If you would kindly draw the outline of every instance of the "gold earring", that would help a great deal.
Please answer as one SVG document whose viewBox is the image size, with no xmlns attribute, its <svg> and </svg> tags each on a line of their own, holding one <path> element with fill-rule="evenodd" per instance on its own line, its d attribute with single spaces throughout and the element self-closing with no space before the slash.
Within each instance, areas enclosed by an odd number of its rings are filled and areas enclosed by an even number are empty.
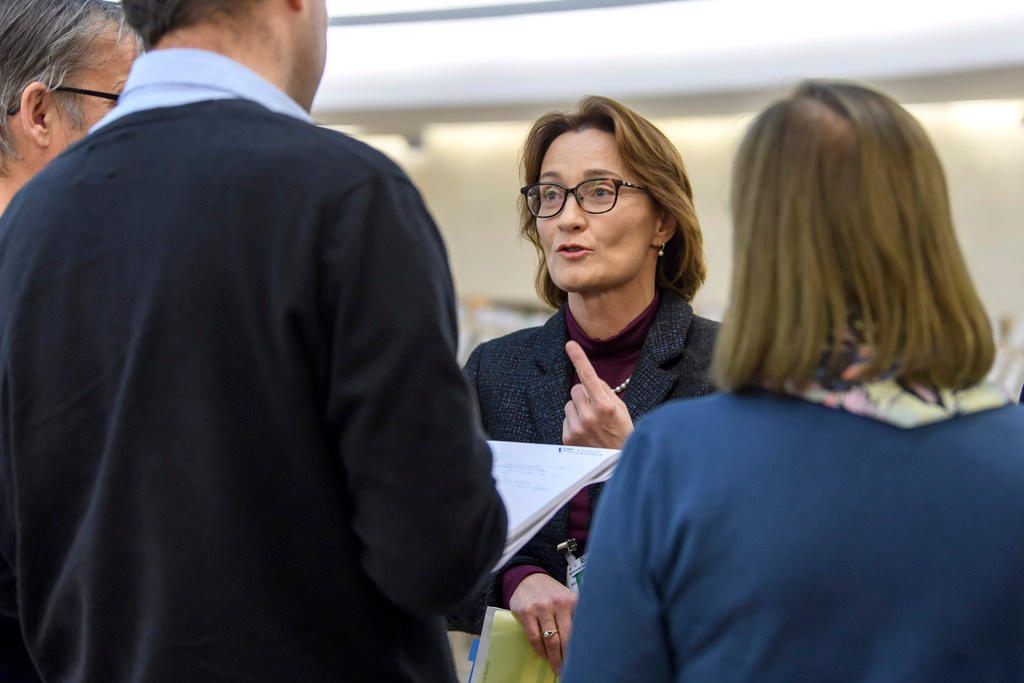
<svg viewBox="0 0 1024 683">
<path fill-rule="evenodd" d="M 658 257 L 660 257 L 664 256 L 665 250 L 664 252 L 665 243 L 662 243 L 659 249 L 658 253 Z"/>
</svg>

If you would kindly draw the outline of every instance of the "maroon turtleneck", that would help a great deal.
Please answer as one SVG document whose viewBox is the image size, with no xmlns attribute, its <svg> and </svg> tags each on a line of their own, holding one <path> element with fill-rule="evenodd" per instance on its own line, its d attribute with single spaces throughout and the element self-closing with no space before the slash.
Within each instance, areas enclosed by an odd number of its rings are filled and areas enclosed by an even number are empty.
<svg viewBox="0 0 1024 683">
<path fill-rule="evenodd" d="M 657 292 L 652 303 L 620 332 L 609 338 L 601 340 L 591 338 L 584 332 L 566 305 L 566 320 L 570 339 L 579 343 L 600 378 L 611 387 L 617 387 L 632 375 L 646 338 L 657 312 L 660 298 Z M 585 487 L 569 503 L 568 533 L 570 537 L 576 539 L 580 552 L 584 551 L 589 532 L 590 516 L 589 490 Z M 532 565 L 519 565 L 503 573 L 502 582 L 504 605 L 508 609 L 511 595 L 526 576 L 535 573 L 545 573 L 542 568 Z M 575 370 L 572 379 L 573 386 L 580 382 Z M 620 396 L 629 391 L 628 386 Z"/>
</svg>

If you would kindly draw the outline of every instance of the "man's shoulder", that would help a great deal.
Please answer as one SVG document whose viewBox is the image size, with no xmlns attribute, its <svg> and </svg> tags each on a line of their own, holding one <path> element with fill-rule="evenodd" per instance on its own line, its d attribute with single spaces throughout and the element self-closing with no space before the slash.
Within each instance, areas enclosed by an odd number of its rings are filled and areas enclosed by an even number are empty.
<svg viewBox="0 0 1024 683">
<path fill-rule="evenodd" d="M 407 180 L 407 175 L 394 161 L 380 151 L 346 133 L 316 125 L 303 125 L 297 121 L 307 137 L 305 141 L 312 149 L 321 150 L 323 154 L 337 161 L 342 161 L 352 164 L 369 172 Z"/>
<path fill-rule="evenodd" d="M 251 126 L 255 132 L 271 128 L 279 133 L 260 148 L 278 155 L 290 157 L 302 165 L 291 170 L 310 174 L 317 174 L 329 168 L 336 175 L 342 168 L 347 175 L 387 176 L 407 182 L 407 177 L 400 167 L 383 153 L 343 132 L 309 123 L 286 115 L 269 111 L 254 103 L 234 101 L 233 105 L 247 108 L 246 114 L 237 118 L 233 124 Z"/>
<path fill-rule="evenodd" d="M 121 134 L 134 128 L 163 128 L 185 134 L 179 138 L 182 145 L 215 149 L 229 161 L 233 158 L 240 162 L 257 164 L 261 173 L 280 172 L 324 181 L 378 177 L 388 177 L 404 182 L 409 182 L 405 172 L 384 154 L 347 134 L 269 110 L 257 103 L 240 99 L 208 101 L 137 112 L 114 121 L 89 137 L 97 144 L 127 139 Z"/>
</svg>

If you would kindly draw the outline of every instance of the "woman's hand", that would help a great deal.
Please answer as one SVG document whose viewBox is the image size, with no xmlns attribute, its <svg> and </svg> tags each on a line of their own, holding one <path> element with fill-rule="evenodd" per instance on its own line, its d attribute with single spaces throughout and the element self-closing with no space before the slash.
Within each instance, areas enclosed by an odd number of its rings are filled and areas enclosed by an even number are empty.
<svg viewBox="0 0 1024 683">
<path fill-rule="evenodd" d="M 575 368 L 581 383 L 574 386 L 571 391 L 571 400 L 566 404 L 563 424 L 562 443 L 568 445 L 621 449 L 634 428 L 628 410 L 622 400 L 614 393 L 609 385 L 598 377 L 580 345 L 574 341 L 566 343 L 566 351 Z"/>
<path fill-rule="evenodd" d="M 564 651 L 571 634 L 573 616 L 578 596 L 546 573 L 536 573 L 528 576 L 521 581 L 510 598 L 510 609 L 523 626 L 530 644 L 538 655 L 549 660 L 555 675 L 560 674 L 564 656 Z M 543 638 L 544 631 L 555 632 L 550 637 Z"/>
</svg>

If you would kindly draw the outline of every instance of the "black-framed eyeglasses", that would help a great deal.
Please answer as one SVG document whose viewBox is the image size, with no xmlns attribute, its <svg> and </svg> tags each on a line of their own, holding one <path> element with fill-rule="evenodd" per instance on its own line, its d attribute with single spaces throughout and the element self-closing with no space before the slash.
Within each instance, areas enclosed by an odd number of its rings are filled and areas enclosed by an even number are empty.
<svg viewBox="0 0 1024 683">
<path fill-rule="evenodd" d="M 537 183 L 521 188 L 520 192 L 524 197 L 531 214 L 537 218 L 548 218 L 556 216 L 561 213 L 570 194 L 574 196 L 580 208 L 589 214 L 600 214 L 610 212 L 616 205 L 620 188 L 625 187 L 644 191 L 648 188 L 627 181 L 611 178 L 594 178 L 582 182 L 570 189 L 556 183 Z"/>
<path fill-rule="evenodd" d="M 63 86 L 51 88 L 51 92 L 56 91 L 78 94 L 106 99 L 118 102 L 120 98 L 119 94 L 110 93 L 99 91 Z M 20 109 L 20 102 L 6 112 L 7 116 L 14 116 Z"/>
</svg>

